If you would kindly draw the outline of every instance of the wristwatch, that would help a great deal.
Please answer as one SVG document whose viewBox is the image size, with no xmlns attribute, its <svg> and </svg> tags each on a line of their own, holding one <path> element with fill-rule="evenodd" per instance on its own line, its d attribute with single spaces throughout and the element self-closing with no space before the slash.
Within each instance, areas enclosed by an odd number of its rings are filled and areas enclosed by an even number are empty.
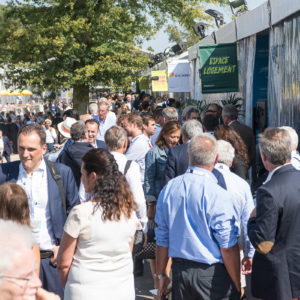
<svg viewBox="0 0 300 300">
<path fill-rule="evenodd" d="M 166 276 L 166 274 L 164 273 L 162 274 L 154 274 L 154 277 L 159 280 L 160 279 L 167 277 Z"/>
</svg>

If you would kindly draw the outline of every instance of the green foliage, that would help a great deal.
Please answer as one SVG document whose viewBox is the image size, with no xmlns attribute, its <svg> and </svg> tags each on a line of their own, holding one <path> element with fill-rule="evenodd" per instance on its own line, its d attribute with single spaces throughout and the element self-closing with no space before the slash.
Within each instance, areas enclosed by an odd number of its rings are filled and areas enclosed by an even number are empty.
<svg viewBox="0 0 300 300">
<path fill-rule="evenodd" d="M 150 39 L 167 21 L 172 20 L 177 22 L 185 27 L 189 27 L 197 15 L 197 8 L 201 6 L 200 1 L 172 0 L 25 0 L 11 0 L 7 5 L 0 7 L 0 66 L 5 69 L 8 80 L 7 84 L 22 88 L 29 86 L 38 90 L 56 90 L 74 87 L 74 106 L 84 112 L 88 99 L 89 86 L 100 84 L 125 88 L 130 86 L 140 72 L 146 68 L 150 58 L 140 50 L 141 43 L 145 38 Z M 220 2 L 216 0 L 207 0 L 207 2 Z M 80 103 L 84 102 L 85 106 Z"/>
<path fill-rule="evenodd" d="M 243 98 L 235 96 L 237 95 L 235 94 L 231 94 L 228 99 L 222 100 L 221 101 L 222 105 L 224 106 L 228 104 L 230 104 L 236 107 L 240 115 L 244 115 L 243 106 Z"/>
<path fill-rule="evenodd" d="M 206 100 L 198 100 L 190 99 L 186 101 L 184 107 L 189 106 L 190 106 L 190 105 L 195 107 L 199 110 L 200 114 L 204 111 L 206 111 L 208 109 L 209 103 L 206 102 Z"/>
</svg>

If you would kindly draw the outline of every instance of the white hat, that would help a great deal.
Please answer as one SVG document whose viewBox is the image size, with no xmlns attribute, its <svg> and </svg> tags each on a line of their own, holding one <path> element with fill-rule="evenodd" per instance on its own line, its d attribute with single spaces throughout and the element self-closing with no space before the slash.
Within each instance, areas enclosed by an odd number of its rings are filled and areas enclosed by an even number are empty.
<svg viewBox="0 0 300 300">
<path fill-rule="evenodd" d="M 69 117 L 68 116 L 65 120 L 57 125 L 59 131 L 64 137 L 71 138 L 70 131 L 72 125 L 77 122 L 77 120 L 73 118 Z"/>
</svg>

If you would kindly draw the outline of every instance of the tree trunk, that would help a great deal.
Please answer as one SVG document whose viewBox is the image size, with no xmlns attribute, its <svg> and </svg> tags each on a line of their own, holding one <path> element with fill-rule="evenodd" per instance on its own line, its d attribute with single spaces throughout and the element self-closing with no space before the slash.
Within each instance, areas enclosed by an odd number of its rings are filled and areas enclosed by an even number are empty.
<svg viewBox="0 0 300 300">
<path fill-rule="evenodd" d="M 73 108 L 77 110 L 79 113 L 80 114 L 85 114 L 88 112 L 89 96 L 89 86 L 87 85 L 79 85 L 73 87 Z"/>
</svg>

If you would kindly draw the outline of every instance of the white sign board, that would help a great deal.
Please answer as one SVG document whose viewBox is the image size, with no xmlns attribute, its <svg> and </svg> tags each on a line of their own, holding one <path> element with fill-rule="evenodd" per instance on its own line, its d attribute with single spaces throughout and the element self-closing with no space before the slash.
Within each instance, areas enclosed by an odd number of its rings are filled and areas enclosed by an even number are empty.
<svg viewBox="0 0 300 300">
<path fill-rule="evenodd" d="M 190 77 L 191 79 L 190 71 L 190 67 L 189 62 L 185 60 L 186 61 L 172 61 L 168 63 L 168 90 L 170 93 L 179 92 L 190 92 Z"/>
</svg>

